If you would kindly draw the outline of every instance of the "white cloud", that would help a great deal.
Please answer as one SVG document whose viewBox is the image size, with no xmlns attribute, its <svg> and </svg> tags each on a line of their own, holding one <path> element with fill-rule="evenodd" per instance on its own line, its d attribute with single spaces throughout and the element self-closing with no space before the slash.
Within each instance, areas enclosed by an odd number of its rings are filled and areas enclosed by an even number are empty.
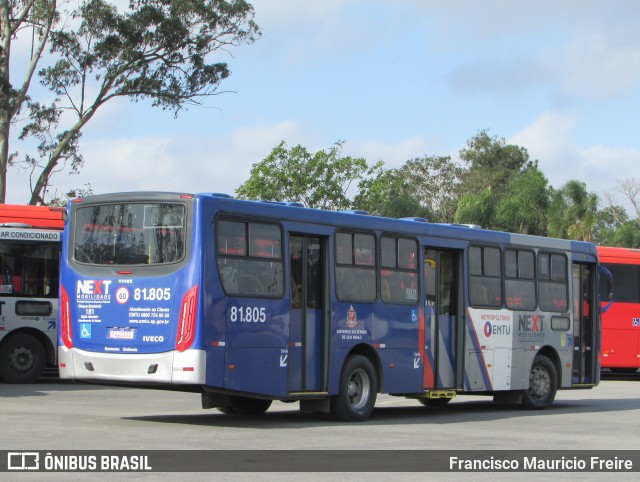
<svg viewBox="0 0 640 482">
<path fill-rule="evenodd" d="M 569 180 L 575 179 L 585 182 L 589 191 L 597 193 L 604 199 L 605 194 L 615 194 L 618 179 L 633 178 L 640 179 L 640 149 L 634 148 L 601 145 L 595 142 L 588 145 L 580 145 L 574 139 L 573 132 L 579 120 L 572 114 L 553 112 L 545 112 L 529 126 L 513 134 L 507 141 L 527 148 L 531 158 L 539 160 L 539 166 L 553 187 L 558 188 Z"/>
<path fill-rule="evenodd" d="M 55 175 L 51 182 L 59 193 L 90 184 L 94 193 L 154 190 L 181 192 L 224 192 L 233 195 L 236 188 L 248 179 L 252 165 L 263 160 L 277 144 L 284 140 L 290 147 L 299 144 L 312 151 L 329 148 L 335 140 L 327 141 L 318 128 L 310 125 L 302 125 L 290 120 L 286 120 L 271 125 L 263 124 L 238 128 L 227 135 L 215 135 L 205 139 L 182 135 L 86 140 L 82 148 L 86 164 L 79 175 L 69 176 L 66 172 Z M 385 163 L 385 169 L 399 167 L 408 160 L 425 154 L 427 150 L 425 139 L 420 137 L 412 137 L 389 143 L 374 139 L 350 140 L 346 142 L 342 152 L 344 156 L 363 157 L 372 163 L 382 159 Z M 15 179 L 17 172 L 10 172 L 10 179 Z"/>
<path fill-rule="evenodd" d="M 158 190 L 182 192 L 224 192 L 232 194 L 239 185 L 248 179 L 252 164 L 259 162 L 283 139 L 291 144 L 298 143 L 306 145 L 314 139 L 301 126 L 291 121 L 284 121 L 270 126 L 262 125 L 238 128 L 229 135 L 216 135 L 205 139 L 186 135 L 166 136 L 152 136 L 129 138 L 89 140 L 82 145 L 85 163 L 80 175 L 72 176 L 62 173 L 55 176 L 53 183 L 60 193 L 90 183 L 94 193 L 151 190 Z"/>
<path fill-rule="evenodd" d="M 601 33 L 576 39 L 564 48 L 554 61 L 558 66 L 562 81 L 561 86 L 563 95 L 591 100 L 604 100 L 629 94 L 638 89 L 640 85 L 640 38 L 635 39 L 634 43 L 623 45 L 616 45 Z"/>
</svg>

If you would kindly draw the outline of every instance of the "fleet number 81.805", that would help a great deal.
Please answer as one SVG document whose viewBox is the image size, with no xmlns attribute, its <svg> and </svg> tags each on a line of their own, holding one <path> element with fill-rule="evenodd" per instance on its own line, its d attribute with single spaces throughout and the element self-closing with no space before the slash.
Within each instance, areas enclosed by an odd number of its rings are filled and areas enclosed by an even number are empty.
<svg viewBox="0 0 640 482">
<path fill-rule="evenodd" d="M 171 300 L 171 288 L 136 288 L 134 291 L 134 300 L 138 301 L 139 300 L 151 301 L 158 300 Z"/>
<path fill-rule="evenodd" d="M 249 306 L 245 307 L 232 306 L 230 309 L 230 321 L 234 323 L 236 322 L 255 323 L 264 323 L 266 320 L 266 307 L 253 307 Z"/>
</svg>

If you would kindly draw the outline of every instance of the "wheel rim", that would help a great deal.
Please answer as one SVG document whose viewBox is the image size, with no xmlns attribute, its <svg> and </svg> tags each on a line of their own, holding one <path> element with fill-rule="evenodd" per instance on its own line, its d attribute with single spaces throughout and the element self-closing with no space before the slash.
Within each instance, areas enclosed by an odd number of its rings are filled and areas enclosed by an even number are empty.
<svg viewBox="0 0 640 482">
<path fill-rule="evenodd" d="M 13 350 L 9 355 L 9 366 L 13 368 L 15 371 L 23 373 L 29 371 L 33 367 L 34 363 L 34 357 L 31 351 L 24 347 L 18 347 Z"/>
<path fill-rule="evenodd" d="M 362 408 L 366 405 L 369 398 L 370 388 L 370 380 L 365 370 L 361 369 L 357 369 L 352 374 L 348 383 L 348 393 L 349 401 L 352 407 L 357 410 Z"/>
<path fill-rule="evenodd" d="M 551 378 L 549 373 L 543 366 L 536 366 L 531 369 L 529 391 L 532 398 L 538 400 L 544 399 L 550 393 L 551 387 Z"/>
</svg>

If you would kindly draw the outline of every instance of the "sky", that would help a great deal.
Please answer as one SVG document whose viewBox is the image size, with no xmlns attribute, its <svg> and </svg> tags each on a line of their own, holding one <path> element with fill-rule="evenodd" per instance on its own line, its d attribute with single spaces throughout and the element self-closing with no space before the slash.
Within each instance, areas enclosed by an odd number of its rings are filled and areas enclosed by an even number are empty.
<svg viewBox="0 0 640 482">
<path fill-rule="evenodd" d="M 151 190 L 186 192 L 221 192 L 231 194 L 249 178 L 252 165 L 261 162 L 281 141 L 313 151 L 330 148 L 336 141 L 344 141 L 342 155 L 365 158 L 370 164 L 382 159 L 386 168 L 397 168 L 412 158 L 436 155 L 459 159 L 459 152 L 480 130 L 526 148 L 556 189 L 572 178 L 585 182 L 589 191 L 614 196 L 624 205 L 616 187 L 619 180 L 640 177 L 640 0 L 547 0 L 525 1 L 499 0 L 253 0 L 255 19 L 263 35 L 253 44 L 217 53 L 213 60 L 227 62 L 232 73 L 219 88 L 226 93 L 205 99 L 205 107 L 192 107 L 175 118 L 171 112 L 151 107 L 150 102 L 121 100 L 105 105 L 84 129 L 80 147 L 86 162 L 79 175 L 55 174 L 51 182 L 59 192 L 90 185 L 94 193 Z M 8 174 L 7 203 L 26 203 L 29 199 L 29 173 L 12 167 Z"/>
</svg>

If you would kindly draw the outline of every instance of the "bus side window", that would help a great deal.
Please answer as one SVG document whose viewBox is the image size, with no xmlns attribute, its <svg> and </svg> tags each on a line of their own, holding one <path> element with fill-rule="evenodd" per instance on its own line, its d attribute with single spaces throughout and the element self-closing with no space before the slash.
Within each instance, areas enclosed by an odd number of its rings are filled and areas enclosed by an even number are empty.
<svg viewBox="0 0 640 482">
<path fill-rule="evenodd" d="M 502 306 L 502 272 L 501 253 L 499 248 L 487 246 L 471 246 L 468 251 L 469 273 L 469 295 L 471 306 L 496 307 Z"/>
</svg>

